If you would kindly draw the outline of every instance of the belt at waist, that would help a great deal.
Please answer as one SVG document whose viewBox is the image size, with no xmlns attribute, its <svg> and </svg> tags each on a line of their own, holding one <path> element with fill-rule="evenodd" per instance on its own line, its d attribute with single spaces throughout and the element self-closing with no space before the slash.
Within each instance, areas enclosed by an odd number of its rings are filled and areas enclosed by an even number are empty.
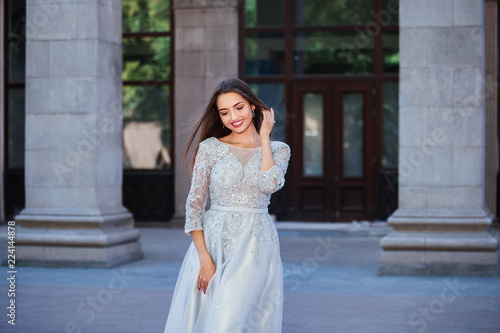
<svg viewBox="0 0 500 333">
<path fill-rule="evenodd" d="M 265 208 L 259 208 L 239 207 L 232 207 L 215 205 L 211 205 L 210 210 L 224 211 L 233 212 L 255 213 L 267 213 L 269 209 Z"/>
</svg>

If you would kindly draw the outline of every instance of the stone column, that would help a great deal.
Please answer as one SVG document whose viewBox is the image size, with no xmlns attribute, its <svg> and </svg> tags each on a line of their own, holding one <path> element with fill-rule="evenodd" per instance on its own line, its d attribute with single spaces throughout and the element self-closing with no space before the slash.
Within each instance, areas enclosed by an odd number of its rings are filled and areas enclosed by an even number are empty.
<svg viewBox="0 0 500 333">
<path fill-rule="evenodd" d="M 208 102 L 216 83 L 221 79 L 231 77 L 237 77 L 238 51 L 238 39 L 237 0 L 217 0 L 213 1 L 199 0 L 174 0 L 173 5 L 175 20 L 175 39 L 176 43 L 175 54 L 175 95 L 174 99 L 175 123 L 175 212 L 172 222 L 180 224 L 184 223 L 185 209 L 185 203 L 190 186 L 189 167 L 189 159 L 185 165 L 183 159 L 187 141 L 192 132 L 194 124 Z"/>
<path fill-rule="evenodd" d="M 394 231 L 380 241 L 382 249 L 380 274 L 451 275 L 489 275 L 498 274 L 498 241 L 487 232 L 493 217 L 485 206 L 485 84 L 484 1 L 470 0 L 458 0 L 422 1 L 400 0 L 400 132 L 399 177 L 399 208 L 388 220 Z"/>
<path fill-rule="evenodd" d="M 26 207 L 16 218 L 18 229 L 16 243 L 16 259 L 30 265 L 48 265 L 110 267 L 143 258 L 139 241 L 140 234 L 134 227 L 132 216 L 122 205 L 122 148 L 121 139 L 122 117 L 122 95 L 121 0 L 90 0 L 79 2 L 62 2 L 58 0 L 28 0 L 27 7 L 26 116 L 26 146 L 25 161 Z"/>
</svg>

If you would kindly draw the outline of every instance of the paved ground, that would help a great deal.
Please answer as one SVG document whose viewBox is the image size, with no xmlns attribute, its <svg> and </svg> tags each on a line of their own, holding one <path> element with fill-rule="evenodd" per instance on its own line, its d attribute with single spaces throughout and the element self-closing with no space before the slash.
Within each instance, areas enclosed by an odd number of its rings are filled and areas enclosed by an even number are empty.
<svg viewBox="0 0 500 333">
<path fill-rule="evenodd" d="M 377 277 L 379 258 L 379 240 L 389 229 L 383 224 L 357 224 L 323 225 L 317 230 L 311 230 L 311 225 L 278 223 L 285 276 L 285 290 L 283 333 L 350 332 L 386 333 L 397 332 L 500 332 L 500 278 L 408 277 Z M 4 309 L 0 325 L 0 332 L 44 333 L 52 332 L 163 333 L 172 293 L 183 256 L 191 240 L 184 235 L 182 229 L 168 228 L 139 228 L 142 234 L 141 240 L 145 259 L 114 269 L 86 269 L 18 267 L 16 286 L 16 327 L 7 324 L 8 286 L 6 267 L 1 267 L 0 294 L 0 308 Z M 0 226 L 2 245 L 5 244 L 6 227 Z"/>
</svg>

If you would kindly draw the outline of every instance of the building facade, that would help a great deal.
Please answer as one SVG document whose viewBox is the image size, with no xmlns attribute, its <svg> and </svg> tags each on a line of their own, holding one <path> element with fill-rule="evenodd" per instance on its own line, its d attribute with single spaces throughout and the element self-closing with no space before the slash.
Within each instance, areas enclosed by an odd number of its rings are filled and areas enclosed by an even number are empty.
<svg viewBox="0 0 500 333">
<path fill-rule="evenodd" d="M 190 180 L 183 157 L 190 129 L 219 79 L 238 76 L 250 84 L 259 97 L 278 112 L 273 139 L 286 141 L 293 149 L 286 187 L 274 197 L 270 210 L 280 219 L 306 221 L 386 220 L 400 204 L 392 221 L 406 208 L 451 210 L 476 198 L 475 208 L 485 211 L 486 228 L 497 213 L 498 193 L 498 5 L 496 1 L 455 0 L 423 1 L 421 7 L 409 0 L 304 0 L 171 0 L 88 1 L 82 4 L 57 0 L 2 0 L 1 61 L 2 78 L 0 100 L 3 114 L 1 164 L 3 173 L 0 212 L 4 221 L 19 215 L 21 222 L 29 213 L 45 221 L 55 218 L 46 208 L 61 209 L 61 221 L 68 222 L 76 209 L 95 209 L 78 213 L 100 220 L 119 214 L 123 225 L 131 225 L 124 205 L 137 221 L 182 221 Z M 128 229 L 126 236 L 121 244 L 133 244 L 138 236 Z M 431 132 L 442 115 L 448 127 L 438 126 L 445 134 Z M 105 133 L 105 121 L 121 132 Z M 447 143 L 435 142 L 434 134 L 447 137 Z M 479 75 L 467 81 L 466 68 Z M 461 76 L 470 86 L 455 83 Z M 455 55 L 456 66 L 447 61 Z M 33 229 L 34 219 L 24 225 Z M 466 100 L 472 94 L 477 103 Z M 442 53 L 433 50 L 443 45 Z M 451 94 L 449 104 L 442 102 Z M 434 81 L 428 77 L 440 73 Z"/>
</svg>

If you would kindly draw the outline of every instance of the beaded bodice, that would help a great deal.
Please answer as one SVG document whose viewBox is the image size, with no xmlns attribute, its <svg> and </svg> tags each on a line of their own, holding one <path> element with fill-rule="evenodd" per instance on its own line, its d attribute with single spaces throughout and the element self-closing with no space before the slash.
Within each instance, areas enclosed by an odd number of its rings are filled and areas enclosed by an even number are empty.
<svg viewBox="0 0 500 333">
<path fill-rule="evenodd" d="M 269 205 L 271 194 L 283 187 L 285 174 L 287 169 L 290 156 L 290 147 L 284 143 L 275 141 L 271 144 L 275 165 L 266 171 L 261 171 L 261 148 L 240 148 L 232 146 L 212 137 L 201 142 L 195 160 L 190 191 L 186 203 L 186 216 L 185 233 L 195 230 L 203 230 L 203 215 L 208 195 L 212 205 L 234 207 L 265 208 Z"/>
</svg>

